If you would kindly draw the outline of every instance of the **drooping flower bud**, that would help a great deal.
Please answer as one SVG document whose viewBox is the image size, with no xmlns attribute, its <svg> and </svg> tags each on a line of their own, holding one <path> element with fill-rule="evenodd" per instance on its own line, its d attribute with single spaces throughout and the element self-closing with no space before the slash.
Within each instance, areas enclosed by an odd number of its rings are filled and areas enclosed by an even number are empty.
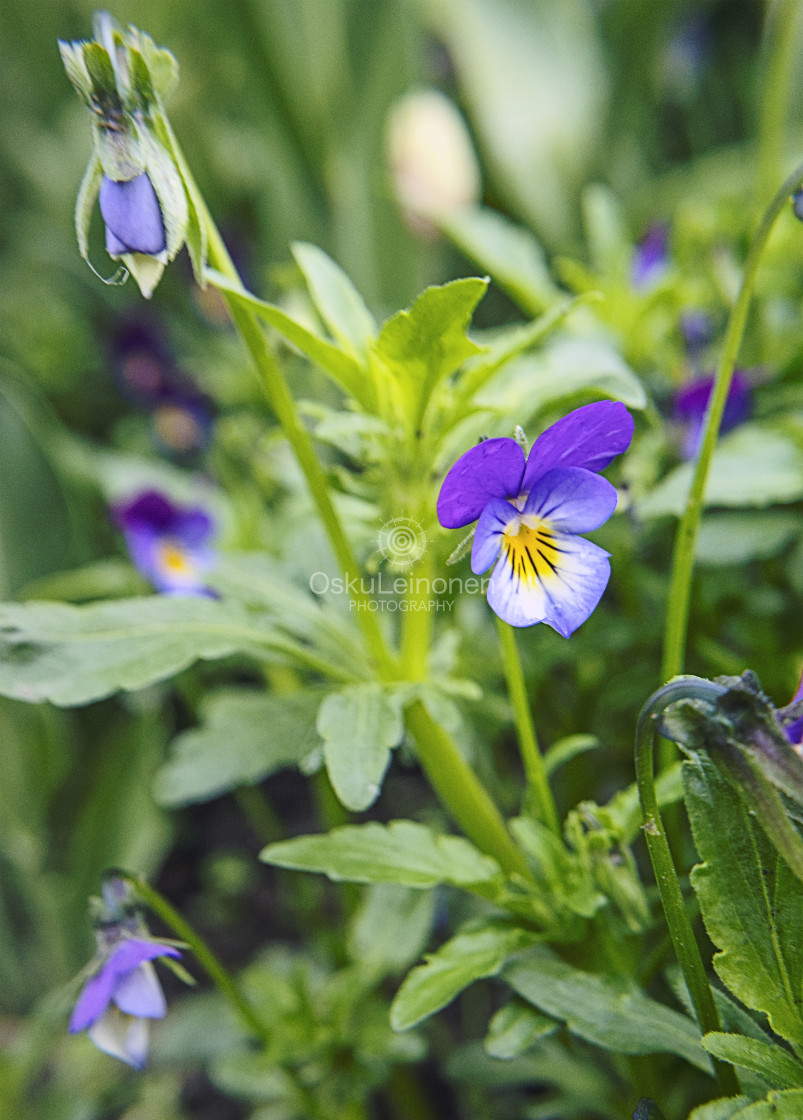
<svg viewBox="0 0 803 1120">
<path fill-rule="evenodd" d="M 134 27 L 122 32 L 104 12 L 95 20 L 95 40 L 58 43 L 68 77 L 92 115 L 93 151 L 78 194 L 75 213 L 76 231 L 81 255 L 89 261 L 88 233 L 93 210 L 98 199 L 105 228 L 106 249 L 112 259 L 121 260 L 149 299 L 168 261 L 173 259 L 186 241 L 197 280 L 202 286 L 206 249 L 205 231 L 199 217 L 202 208 L 193 183 L 185 176 L 162 105 L 162 98 L 177 79 L 177 65 L 172 55 Z"/>
</svg>

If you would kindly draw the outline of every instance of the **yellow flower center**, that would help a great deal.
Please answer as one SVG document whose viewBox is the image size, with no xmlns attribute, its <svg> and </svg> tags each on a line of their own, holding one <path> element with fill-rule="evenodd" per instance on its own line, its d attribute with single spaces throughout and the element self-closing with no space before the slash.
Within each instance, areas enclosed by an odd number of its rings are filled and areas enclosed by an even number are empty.
<svg viewBox="0 0 803 1120">
<path fill-rule="evenodd" d="M 558 575 L 559 557 L 563 551 L 555 542 L 555 535 L 538 518 L 518 519 L 510 524 L 503 535 L 502 547 L 509 561 L 514 576 L 529 586 L 549 579 Z"/>
</svg>

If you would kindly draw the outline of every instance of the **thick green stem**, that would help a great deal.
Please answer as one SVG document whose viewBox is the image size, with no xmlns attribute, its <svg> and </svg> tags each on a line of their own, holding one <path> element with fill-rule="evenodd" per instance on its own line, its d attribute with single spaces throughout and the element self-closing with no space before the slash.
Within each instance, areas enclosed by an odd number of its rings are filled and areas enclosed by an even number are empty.
<svg viewBox="0 0 803 1120">
<path fill-rule="evenodd" d="M 380 676 L 391 677 L 395 674 L 394 660 L 389 651 L 375 615 L 370 609 L 369 597 L 360 589 L 360 569 L 330 497 L 328 482 L 316 454 L 310 437 L 301 421 L 292 395 L 279 365 L 269 346 L 258 317 L 224 290 L 223 294 L 235 326 L 245 343 L 262 378 L 262 385 L 268 401 L 291 446 L 305 478 L 338 564 L 346 579 L 355 609 L 356 619 Z M 209 264 L 240 287 L 241 280 L 209 211 L 196 187 L 194 192 L 208 239 Z M 171 140 L 185 180 L 194 184 L 191 173 L 175 138 L 171 133 Z"/>
<path fill-rule="evenodd" d="M 761 257 L 777 217 L 787 205 L 789 197 L 803 182 L 803 163 L 784 182 L 767 209 L 748 252 L 740 290 L 728 322 L 722 354 L 704 421 L 703 435 L 684 512 L 678 527 L 674 548 L 661 679 L 666 680 L 682 672 L 687 632 L 692 576 L 696 543 L 704 501 L 704 492 L 735 365 L 744 331 L 750 301 Z"/>
<path fill-rule="evenodd" d="M 513 628 L 498 618 L 497 626 L 509 696 L 513 709 L 516 728 L 532 806 L 544 822 L 557 836 L 561 835 L 560 823 L 553 795 L 548 781 L 544 760 L 538 745 L 515 635 Z"/>
<path fill-rule="evenodd" d="M 635 749 L 636 775 L 642 811 L 642 825 L 672 942 L 703 1034 L 722 1030 L 719 1016 L 700 953 L 685 906 L 660 813 L 655 789 L 653 762 L 656 719 L 669 704 L 680 699 L 709 698 L 722 692 L 722 688 L 712 682 L 692 677 L 671 682 L 652 696 L 639 715 Z M 713 1059 L 722 1095 L 734 1095 L 740 1091 L 733 1067 Z"/>
<path fill-rule="evenodd" d="M 525 859 L 511 837 L 501 816 L 487 792 L 446 731 L 434 721 L 421 701 L 416 699 L 406 710 L 405 718 L 408 729 L 416 740 L 418 758 L 430 782 L 442 803 L 470 839 L 483 851 L 495 859 L 506 873 L 531 878 Z"/>
</svg>

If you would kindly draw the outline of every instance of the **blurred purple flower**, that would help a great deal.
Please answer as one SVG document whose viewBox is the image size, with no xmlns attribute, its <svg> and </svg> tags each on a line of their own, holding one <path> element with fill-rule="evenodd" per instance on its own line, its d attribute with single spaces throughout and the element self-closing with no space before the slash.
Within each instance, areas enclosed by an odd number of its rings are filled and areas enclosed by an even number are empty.
<svg viewBox="0 0 803 1120">
<path fill-rule="evenodd" d="M 165 998 L 151 962 L 160 957 L 181 957 L 177 948 L 148 939 L 136 937 L 117 927 L 103 932 L 105 944 L 99 948 L 97 970 L 86 983 L 73 1010 L 69 1025 L 70 1034 L 87 1030 L 90 1039 L 100 1050 L 123 1061 L 137 1069 L 144 1068 L 147 1056 L 149 1036 L 148 1020 L 164 1017 L 166 1012 Z"/>
<path fill-rule="evenodd" d="M 656 223 L 650 227 L 645 235 L 635 248 L 631 263 L 631 281 L 635 289 L 642 291 L 655 285 L 667 271 L 669 262 L 668 249 L 669 227 L 663 223 Z"/>
<path fill-rule="evenodd" d="M 123 181 L 114 180 L 104 175 L 100 186 L 99 197 L 100 210 L 106 229 L 106 250 L 114 260 L 128 253 L 135 253 L 167 259 L 166 233 L 160 204 L 148 174 L 143 172 L 131 179 Z"/>
<path fill-rule="evenodd" d="M 437 503 L 438 520 L 445 528 L 458 528 L 478 519 L 472 552 L 472 570 L 479 575 L 496 563 L 487 588 L 488 603 L 500 618 L 516 627 L 545 622 L 566 638 L 589 617 L 597 605 L 610 576 L 609 554 L 577 534 L 599 528 L 612 514 L 618 501 L 615 487 L 597 474 L 629 446 L 633 431 L 633 420 L 623 404 L 607 401 L 581 407 L 547 429 L 534 443 L 527 458 L 517 440 L 506 438 L 487 439 L 463 455 L 446 475 Z"/>
<path fill-rule="evenodd" d="M 683 312 L 680 318 L 680 327 L 688 355 L 691 361 L 696 364 L 697 360 L 713 338 L 713 324 L 710 316 L 704 312 L 697 310 L 690 309 Z"/>
<path fill-rule="evenodd" d="M 110 352 L 113 371 L 123 393 L 132 403 L 141 408 L 150 409 L 169 389 L 176 376 L 173 354 L 160 333 L 148 318 L 138 316 L 125 319 L 116 325 L 112 332 Z"/>
<path fill-rule="evenodd" d="M 681 430 L 681 453 L 685 459 L 694 458 L 699 449 L 706 409 L 714 387 L 714 376 L 708 376 L 689 382 L 676 393 L 674 401 L 674 417 Z M 741 370 L 736 370 L 732 378 L 719 431 L 724 434 L 738 426 L 750 417 L 752 406 L 752 384 Z"/>
<path fill-rule="evenodd" d="M 157 590 L 171 594 L 213 595 L 204 584 L 202 575 L 213 567 L 216 555 L 210 544 L 215 531 L 213 520 L 202 507 L 184 507 L 176 505 L 164 495 L 154 490 L 148 490 L 129 501 L 113 507 L 114 520 L 123 533 L 133 562 L 139 571 L 149 579 Z"/>
<path fill-rule="evenodd" d="M 803 711 L 789 722 L 784 724 L 784 731 L 791 744 L 794 746 L 799 753 L 803 754 Z M 795 705 L 803 702 L 803 675 L 801 678 L 797 691 L 791 701 L 786 710 L 791 709 Z"/>
<path fill-rule="evenodd" d="M 189 384 L 166 389 L 151 411 L 151 423 L 155 440 L 160 450 L 177 460 L 185 460 L 206 449 L 210 441 L 213 427 L 213 407 L 210 398 Z"/>
</svg>

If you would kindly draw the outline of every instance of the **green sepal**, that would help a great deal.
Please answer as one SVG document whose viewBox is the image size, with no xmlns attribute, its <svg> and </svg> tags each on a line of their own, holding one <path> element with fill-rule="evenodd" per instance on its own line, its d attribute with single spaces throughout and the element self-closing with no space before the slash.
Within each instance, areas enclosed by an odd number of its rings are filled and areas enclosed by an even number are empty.
<svg viewBox="0 0 803 1120">
<path fill-rule="evenodd" d="M 158 98 L 164 99 L 170 94 L 177 84 L 179 75 L 179 68 L 177 60 L 171 51 L 165 48 L 156 46 L 153 40 L 145 33 L 130 26 L 129 34 L 132 38 L 136 36 L 139 50 L 145 62 L 153 87 Z"/>
<path fill-rule="evenodd" d="M 92 81 L 85 65 L 82 42 L 70 42 L 59 40 L 58 47 L 67 76 L 81 99 L 90 109 L 92 106 Z"/>
<path fill-rule="evenodd" d="M 80 253 L 83 259 L 88 261 L 89 256 L 88 237 L 92 214 L 98 195 L 103 176 L 103 170 L 97 150 L 93 150 L 78 191 L 75 208 L 75 229 Z"/>
<path fill-rule="evenodd" d="M 187 197 L 183 181 L 169 153 L 149 129 L 144 129 L 142 133 L 142 146 L 145 159 L 145 167 L 158 198 L 165 227 L 167 247 L 167 260 L 173 260 L 185 242 L 189 217 Z"/>
</svg>

